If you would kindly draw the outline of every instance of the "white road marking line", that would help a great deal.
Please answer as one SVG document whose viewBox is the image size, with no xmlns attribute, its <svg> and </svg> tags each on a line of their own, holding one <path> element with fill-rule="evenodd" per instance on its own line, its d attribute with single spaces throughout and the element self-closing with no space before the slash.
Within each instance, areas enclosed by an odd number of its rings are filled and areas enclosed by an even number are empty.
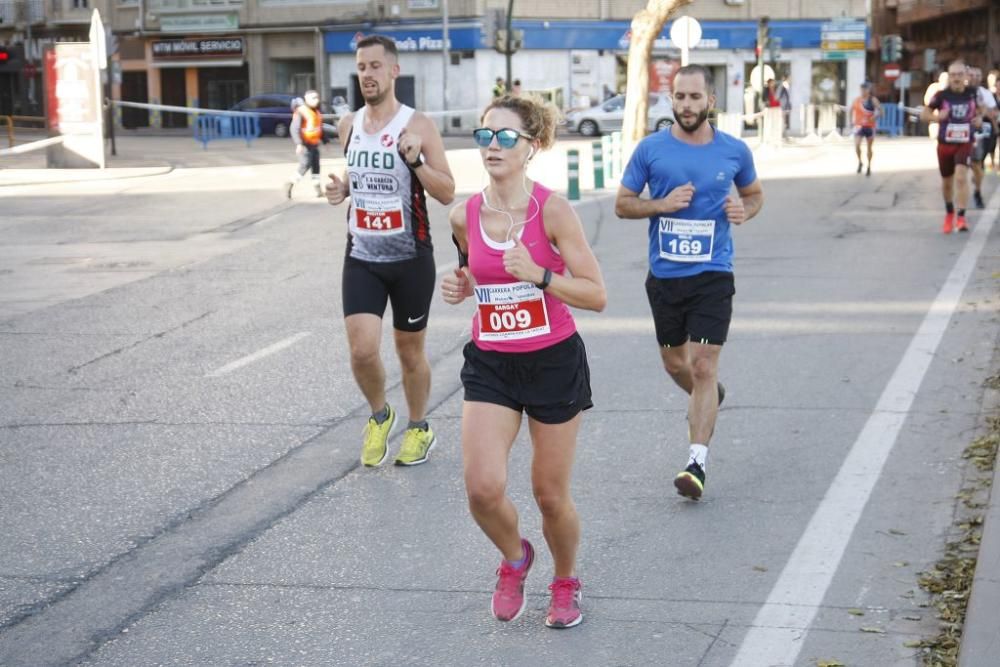
<svg viewBox="0 0 1000 667">
<path fill-rule="evenodd" d="M 277 342 L 254 353 L 229 363 L 207 374 L 205 377 L 219 377 L 292 346 L 299 341 L 311 335 L 311 332 L 301 332 Z"/>
<path fill-rule="evenodd" d="M 989 214 L 981 216 L 957 261 L 882 393 L 876 406 L 802 535 L 766 601 L 757 614 L 732 663 L 734 667 L 747 665 L 776 666 L 793 665 L 841 561 L 842 557 L 925 376 L 997 217 L 1000 195 L 998 190 L 989 201 Z"/>
</svg>

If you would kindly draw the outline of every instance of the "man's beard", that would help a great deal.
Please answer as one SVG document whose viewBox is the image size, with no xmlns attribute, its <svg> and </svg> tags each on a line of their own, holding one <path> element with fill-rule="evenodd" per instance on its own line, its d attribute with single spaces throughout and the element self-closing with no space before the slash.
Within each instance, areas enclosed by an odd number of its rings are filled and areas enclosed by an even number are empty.
<svg viewBox="0 0 1000 667">
<path fill-rule="evenodd" d="M 677 122 L 683 131 L 690 133 L 694 133 L 700 128 L 703 123 L 707 121 L 708 115 L 708 109 L 704 109 L 698 113 L 698 115 L 690 125 L 686 124 L 682 117 L 677 117 Z"/>
<path fill-rule="evenodd" d="M 380 104 L 386 99 L 388 92 L 387 90 L 383 90 L 380 86 L 376 85 L 374 93 L 370 94 L 367 94 L 364 87 L 362 87 L 362 95 L 365 100 L 366 104 L 374 106 Z"/>
</svg>

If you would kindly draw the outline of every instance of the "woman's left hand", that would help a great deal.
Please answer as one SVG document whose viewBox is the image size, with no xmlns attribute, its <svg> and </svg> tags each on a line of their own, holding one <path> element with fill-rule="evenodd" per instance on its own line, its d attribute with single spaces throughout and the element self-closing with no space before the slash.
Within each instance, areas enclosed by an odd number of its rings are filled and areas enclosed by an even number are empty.
<svg viewBox="0 0 1000 667">
<path fill-rule="evenodd" d="M 544 270 L 534 262 L 527 247 L 516 234 L 513 239 L 516 246 L 505 251 L 503 256 L 504 268 L 511 275 L 519 280 L 534 283 L 540 282 L 544 276 Z"/>
</svg>

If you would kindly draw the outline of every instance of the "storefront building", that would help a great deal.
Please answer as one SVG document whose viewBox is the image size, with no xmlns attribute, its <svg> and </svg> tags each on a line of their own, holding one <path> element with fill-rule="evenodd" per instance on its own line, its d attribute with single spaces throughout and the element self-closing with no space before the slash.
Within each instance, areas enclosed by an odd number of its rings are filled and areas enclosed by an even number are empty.
<svg viewBox="0 0 1000 667">
<path fill-rule="evenodd" d="M 446 65 L 440 22 L 373 24 L 326 31 L 330 96 L 343 95 L 354 109 L 362 104 L 354 68 L 354 51 L 357 38 L 378 32 L 395 38 L 399 46 L 401 71 L 397 96 L 424 111 L 469 111 L 466 115 L 450 119 L 452 129 L 471 127 L 475 122 L 475 112 L 488 104 L 495 78 L 506 74 L 506 56 L 493 49 L 484 37 L 482 21 L 464 20 L 449 24 L 449 52 Z M 611 94 L 624 90 L 629 34 L 628 21 L 513 20 L 514 31 L 523 31 L 522 46 L 512 57 L 512 77 L 520 80 L 524 91 L 537 91 L 566 109 L 598 103 Z M 864 51 L 837 52 L 824 48 L 823 37 L 831 22 L 822 20 L 771 20 L 770 35 L 781 39 L 781 51 L 770 64 L 778 80 L 787 80 L 792 106 L 810 103 L 849 103 L 865 77 Z M 728 112 L 747 113 L 749 77 L 756 60 L 757 23 L 752 21 L 707 21 L 702 21 L 703 37 L 690 54 L 690 62 L 710 67 L 716 79 L 717 107 Z M 668 22 L 654 47 L 651 69 L 651 90 L 669 84 L 669 78 L 658 74 L 678 66 L 681 53 L 670 43 Z M 864 19 L 855 19 L 850 25 L 865 32 Z M 791 130 L 796 130 L 797 119 L 793 117 Z"/>
</svg>

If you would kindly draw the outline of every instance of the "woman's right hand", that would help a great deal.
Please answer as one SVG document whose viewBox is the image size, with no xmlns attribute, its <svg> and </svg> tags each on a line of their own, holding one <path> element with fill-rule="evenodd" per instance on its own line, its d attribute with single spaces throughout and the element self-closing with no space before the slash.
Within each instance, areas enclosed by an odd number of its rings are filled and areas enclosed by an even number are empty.
<svg viewBox="0 0 1000 667">
<path fill-rule="evenodd" d="M 453 305 L 461 303 L 467 297 L 472 295 L 472 285 L 465 271 L 461 268 L 455 268 L 453 274 L 444 276 L 441 285 L 442 297 L 445 302 Z"/>
</svg>

